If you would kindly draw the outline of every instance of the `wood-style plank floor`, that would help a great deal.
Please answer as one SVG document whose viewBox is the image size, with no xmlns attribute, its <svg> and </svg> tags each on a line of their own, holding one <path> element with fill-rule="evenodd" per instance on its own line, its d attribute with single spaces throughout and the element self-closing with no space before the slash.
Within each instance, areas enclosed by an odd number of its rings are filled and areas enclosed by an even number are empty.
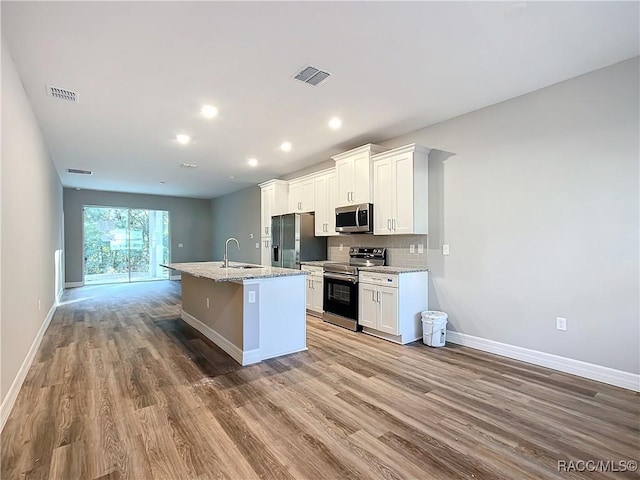
<svg viewBox="0 0 640 480">
<path fill-rule="evenodd" d="M 156 282 L 141 284 L 85 287 L 68 291 L 54 317 L 2 434 L 2 479 L 255 479 L 350 479 L 370 478 L 445 479 L 638 478 L 636 472 L 602 473 L 558 472 L 558 460 L 639 460 L 640 396 L 636 393 L 461 347 L 429 348 L 418 342 L 404 347 L 308 318 L 308 351 L 243 368 L 180 320 L 180 282 Z"/>
</svg>

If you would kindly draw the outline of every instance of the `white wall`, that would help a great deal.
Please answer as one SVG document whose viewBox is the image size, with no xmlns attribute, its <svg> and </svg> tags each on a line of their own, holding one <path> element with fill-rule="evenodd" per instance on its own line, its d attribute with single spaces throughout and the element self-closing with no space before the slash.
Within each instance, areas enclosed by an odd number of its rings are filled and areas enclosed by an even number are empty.
<svg viewBox="0 0 640 480">
<path fill-rule="evenodd" d="M 62 188 L 59 178 L 51 161 L 37 122 L 4 40 L 2 39 L 2 143 L 0 166 L 1 198 L 0 209 L 1 238 L 0 247 L 1 290 L 0 301 L 0 341 L 1 353 L 0 394 L 4 402 L 11 387 L 47 315 L 55 301 L 55 251 L 62 248 Z M 39 310 L 38 301 L 42 304 Z"/>
<path fill-rule="evenodd" d="M 430 307 L 448 312 L 451 330 L 634 373 L 640 373 L 639 250 L 639 57 L 564 82 L 385 142 L 385 146 L 394 147 L 415 142 L 453 154 L 438 152 L 430 156 L 429 175 L 430 213 L 428 262 L 431 270 Z M 567 317 L 567 332 L 557 331 L 555 325 L 557 317 Z M 441 256 L 442 243 L 450 245 L 450 256 Z"/>
</svg>

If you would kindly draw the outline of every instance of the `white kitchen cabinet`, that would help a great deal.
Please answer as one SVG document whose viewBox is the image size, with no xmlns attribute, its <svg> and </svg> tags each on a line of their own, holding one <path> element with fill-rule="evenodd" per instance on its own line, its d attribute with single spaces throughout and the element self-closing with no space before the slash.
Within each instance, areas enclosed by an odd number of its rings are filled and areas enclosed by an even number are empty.
<svg viewBox="0 0 640 480">
<path fill-rule="evenodd" d="M 261 265 L 266 266 L 271 266 L 271 249 L 272 241 L 271 237 L 262 237 L 261 240 Z"/>
<path fill-rule="evenodd" d="M 288 182 L 274 179 L 259 185 L 261 189 L 261 264 L 267 266 L 271 266 L 271 242 L 272 238 L 271 225 L 271 217 L 275 215 L 279 215 L 287 213 L 288 205 Z"/>
<path fill-rule="evenodd" d="M 331 169 L 327 171 L 316 177 L 315 186 L 315 236 L 333 236 L 338 235 L 335 229 L 335 209 L 337 205 L 337 177 L 335 169 Z"/>
<path fill-rule="evenodd" d="M 429 149 L 415 144 L 405 146 L 372 156 L 373 172 L 374 234 L 381 235 L 408 234 L 428 234 L 428 159 Z"/>
<path fill-rule="evenodd" d="M 352 204 L 371 203 L 372 199 L 372 185 L 371 156 L 385 150 L 385 148 L 374 144 L 368 144 L 332 157 L 336 161 L 337 184 L 337 206 L 343 206 Z"/>
<path fill-rule="evenodd" d="M 301 269 L 312 273 L 306 277 L 306 307 L 309 314 L 316 316 L 322 316 L 323 310 L 323 289 L 324 285 L 323 276 L 323 268 L 321 267 L 305 265 L 301 265 Z"/>
<path fill-rule="evenodd" d="M 260 236 L 264 238 L 271 238 L 271 217 L 275 215 L 279 215 L 287 213 L 288 204 L 288 182 L 280 180 L 270 180 L 259 185 L 261 189 L 261 231 Z"/>
<path fill-rule="evenodd" d="M 288 207 L 289 213 L 312 212 L 315 208 L 315 176 L 308 177 L 304 177 L 290 181 L 289 184 L 289 196 Z"/>
<path fill-rule="evenodd" d="M 395 274 L 361 271 L 359 277 L 359 323 L 363 328 L 363 332 L 398 343 L 405 344 L 422 338 L 422 330 L 421 315 L 422 311 L 428 310 L 428 295 L 427 286 L 428 272 L 411 272 Z"/>
</svg>

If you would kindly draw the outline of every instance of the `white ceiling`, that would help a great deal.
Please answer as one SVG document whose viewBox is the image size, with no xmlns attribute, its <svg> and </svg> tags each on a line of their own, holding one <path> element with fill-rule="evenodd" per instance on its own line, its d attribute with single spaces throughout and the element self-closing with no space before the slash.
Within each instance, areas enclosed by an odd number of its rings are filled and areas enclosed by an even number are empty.
<svg viewBox="0 0 640 480">
<path fill-rule="evenodd" d="M 2 32 L 13 56 L 63 184 L 70 187 L 211 198 L 327 160 L 333 154 L 364 143 L 377 142 L 639 55 L 639 2 L 482 3 L 478 2 L 129 2 L 2 2 Z M 333 73 L 327 82 L 315 88 L 291 78 L 304 64 L 316 65 Z M 76 105 L 46 96 L 46 84 L 78 91 L 80 102 Z M 218 117 L 207 121 L 198 115 L 203 102 L 218 106 Z M 329 130 L 327 120 L 338 114 L 345 123 L 339 131 Z M 67 167 L 94 170 L 90 178 L 68 174 Z M 187 147 L 176 144 L 175 134 L 187 133 L 194 139 Z M 284 139 L 294 143 L 289 154 L 277 149 Z M 261 161 L 257 168 L 248 167 L 245 160 L 252 155 Z M 182 162 L 200 165 L 197 169 L 178 168 Z"/>
</svg>

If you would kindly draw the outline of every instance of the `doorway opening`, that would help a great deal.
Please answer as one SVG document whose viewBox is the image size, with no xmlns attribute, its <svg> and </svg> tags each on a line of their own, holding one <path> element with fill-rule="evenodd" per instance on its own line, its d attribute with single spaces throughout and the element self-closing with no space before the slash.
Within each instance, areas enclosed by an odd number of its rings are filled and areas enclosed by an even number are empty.
<svg viewBox="0 0 640 480">
<path fill-rule="evenodd" d="M 169 215 L 168 211 L 156 210 L 92 206 L 83 206 L 83 226 L 84 284 L 89 285 L 112 283 L 123 283 L 169 279 L 169 270 L 160 266 L 160 263 L 169 263 Z"/>
</svg>

